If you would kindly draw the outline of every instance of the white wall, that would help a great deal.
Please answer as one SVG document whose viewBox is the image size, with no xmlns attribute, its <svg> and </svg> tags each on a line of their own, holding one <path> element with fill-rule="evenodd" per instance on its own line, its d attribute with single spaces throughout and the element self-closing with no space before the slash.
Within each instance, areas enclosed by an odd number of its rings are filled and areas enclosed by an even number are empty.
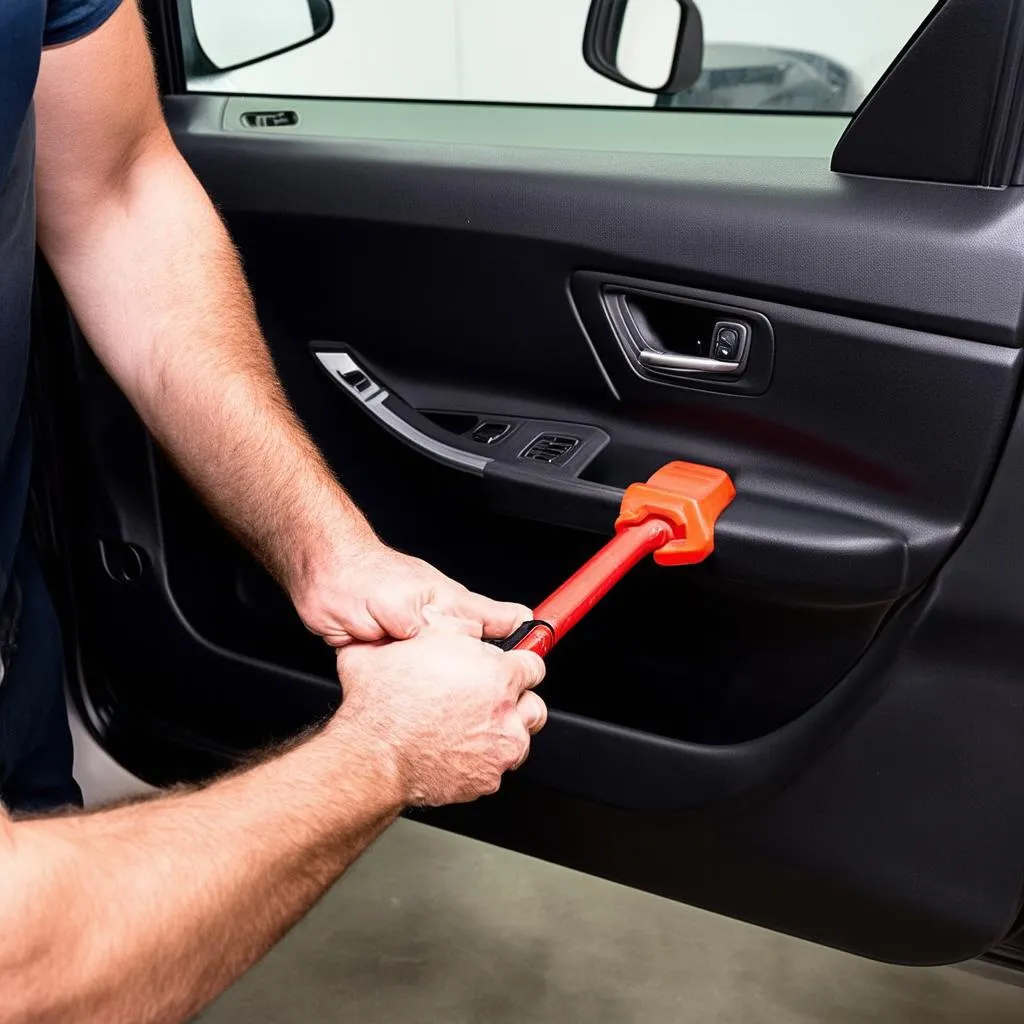
<svg viewBox="0 0 1024 1024">
<path fill-rule="evenodd" d="M 582 59 L 582 39 L 590 0 L 457 0 L 460 37 L 459 55 L 462 96 L 479 100 L 533 102 L 653 106 L 652 96 L 614 84 L 593 72 Z"/>
<path fill-rule="evenodd" d="M 698 0 L 704 23 L 706 41 L 768 44 L 817 52 L 837 60 L 859 75 L 868 88 L 875 83 L 935 5 L 936 0 Z"/>
<path fill-rule="evenodd" d="M 456 0 L 334 0 L 335 22 L 328 34 L 315 42 L 250 67 L 204 80 L 203 88 L 236 92 L 268 92 L 281 94 L 457 99 Z M 247 6 L 252 0 L 216 0 L 235 9 L 240 33 L 245 31 Z"/>
</svg>

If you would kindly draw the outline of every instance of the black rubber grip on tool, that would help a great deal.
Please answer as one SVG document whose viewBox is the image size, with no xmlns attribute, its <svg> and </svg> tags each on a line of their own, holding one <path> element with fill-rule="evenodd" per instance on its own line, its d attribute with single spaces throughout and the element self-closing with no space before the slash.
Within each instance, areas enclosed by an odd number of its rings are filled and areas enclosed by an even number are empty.
<svg viewBox="0 0 1024 1024">
<path fill-rule="evenodd" d="M 504 651 L 511 651 L 537 627 L 546 627 L 554 636 L 554 629 L 550 624 L 542 620 L 532 620 L 525 622 L 506 638 L 502 639 L 493 639 L 486 641 Z"/>
</svg>

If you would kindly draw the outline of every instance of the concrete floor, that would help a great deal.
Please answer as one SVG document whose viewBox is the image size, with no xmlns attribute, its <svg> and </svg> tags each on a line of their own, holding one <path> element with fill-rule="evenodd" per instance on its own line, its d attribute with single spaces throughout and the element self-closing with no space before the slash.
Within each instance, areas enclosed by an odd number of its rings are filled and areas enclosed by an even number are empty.
<svg viewBox="0 0 1024 1024">
<path fill-rule="evenodd" d="M 912 969 L 884 966 L 798 941 L 405 821 L 392 828 L 294 933 L 199 1019 L 206 1024 L 315 1024 L 356 1021 L 360 1024 L 520 1024 L 526 1022 L 573 1024 L 700 1022 L 704 1024 L 787 1024 L 875 1022 L 882 1024 L 1020 1024 L 1024 1019 L 1024 988 L 960 968 Z"/>
</svg>

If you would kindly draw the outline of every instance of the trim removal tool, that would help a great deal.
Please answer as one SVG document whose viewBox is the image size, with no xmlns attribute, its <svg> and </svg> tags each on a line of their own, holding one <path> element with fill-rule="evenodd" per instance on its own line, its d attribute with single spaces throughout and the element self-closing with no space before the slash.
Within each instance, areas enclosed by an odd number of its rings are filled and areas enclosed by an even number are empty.
<svg viewBox="0 0 1024 1024">
<path fill-rule="evenodd" d="M 617 534 L 582 567 L 535 610 L 535 619 L 527 622 L 505 639 L 495 643 L 504 650 L 531 650 L 544 656 L 636 565 L 651 553 L 658 565 L 673 566 L 697 564 L 713 553 L 715 523 L 737 494 L 726 471 L 701 465 L 676 461 L 658 470 L 646 483 L 634 483 L 625 492 L 615 527 Z"/>
</svg>

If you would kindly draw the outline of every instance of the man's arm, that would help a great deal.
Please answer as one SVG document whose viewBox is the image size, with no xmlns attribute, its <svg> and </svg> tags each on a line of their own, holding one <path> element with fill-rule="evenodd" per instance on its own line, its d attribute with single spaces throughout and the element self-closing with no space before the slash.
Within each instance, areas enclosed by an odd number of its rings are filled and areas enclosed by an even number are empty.
<svg viewBox="0 0 1024 1024">
<path fill-rule="evenodd" d="M 286 588 L 307 625 L 337 647 L 349 640 L 411 635 L 422 624 L 421 607 L 428 603 L 482 623 L 488 636 L 507 635 L 527 614 L 527 609 L 475 596 L 424 563 L 386 548 L 339 485 L 292 411 L 270 361 L 236 252 L 208 197 L 173 144 L 160 109 L 149 50 L 135 0 L 124 0 L 120 9 L 91 36 L 44 52 L 37 91 L 39 241 L 91 346 L 155 435 L 199 492 Z"/>
<path fill-rule="evenodd" d="M 0 808 L 0 1024 L 106 1021 L 116 1024 L 184 1020 L 200 1009 L 250 966 L 295 923 L 401 809 L 396 783 L 382 768 L 376 751 L 344 746 L 343 737 L 324 734 L 284 756 L 207 789 L 90 815 L 11 823 Z"/>
<path fill-rule="evenodd" d="M 543 675 L 543 662 L 529 652 L 502 653 L 446 623 L 424 629 L 414 640 L 382 645 L 356 644 L 340 655 L 347 701 L 323 732 L 280 757 L 206 788 L 89 815 L 13 822 L 0 810 L 0 1024 L 177 1022 L 190 1017 L 265 953 L 304 913 L 408 803 L 437 804 L 468 800 L 497 789 L 502 773 L 517 766 L 529 749 L 529 735 L 543 725 L 546 713 L 541 699 L 529 690 Z"/>
</svg>

